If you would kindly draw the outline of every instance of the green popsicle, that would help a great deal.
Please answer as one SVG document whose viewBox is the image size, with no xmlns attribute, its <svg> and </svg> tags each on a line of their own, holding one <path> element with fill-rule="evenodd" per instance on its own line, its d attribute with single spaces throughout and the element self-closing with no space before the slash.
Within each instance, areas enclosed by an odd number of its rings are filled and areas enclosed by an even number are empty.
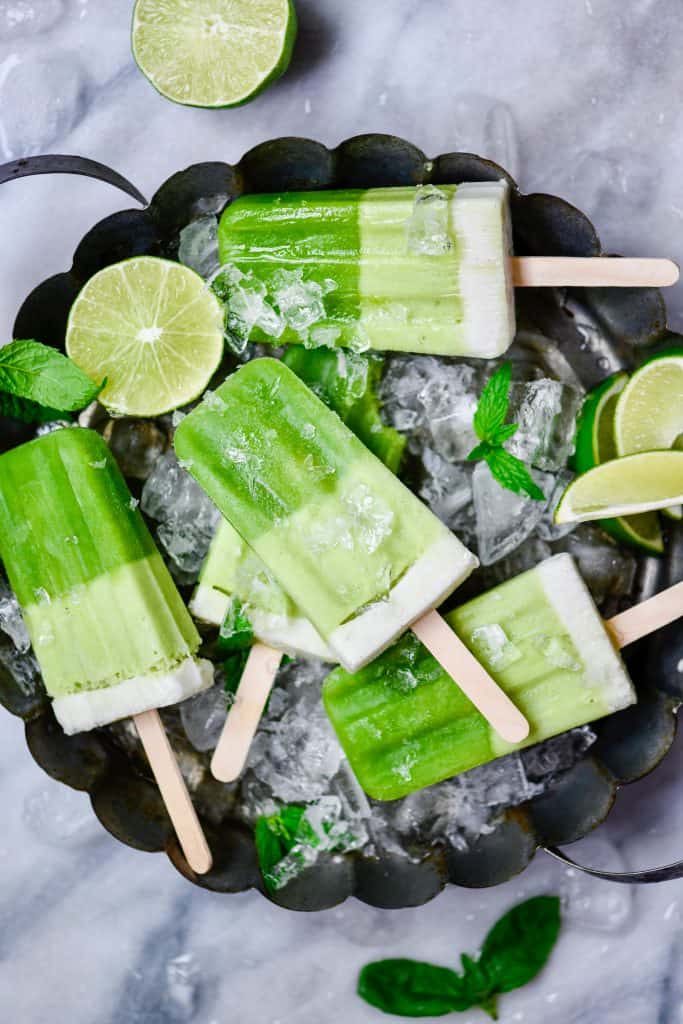
<svg viewBox="0 0 683 1024">
<path fill-rule="evenodd" d="M 240 196 L 224 211 L 219 226 L 219 249 L 232 327 L 253 341 L 303 344 L 494 358 L 508 349 L 516 330 L 511 275 L 511 240 L 507 184 L 502 181 L 433 186 L 385 188 Z"/>
<path fill-rule="evenodd" d="M 446 620 L 528 719 L 531 729 L 525 742 L 513 745 L 502 740 L 428 652 L 409 634 L 371 664 L 353 675 L 338 667 L 324 682 L 323 701 L 341 744 L 362 787 L 374 799 L 393 800 L 521 748 L 626 707 L 637 700 L 632 683 L 570 555 L 559 554 L 446 615 Z"/>
</svg>

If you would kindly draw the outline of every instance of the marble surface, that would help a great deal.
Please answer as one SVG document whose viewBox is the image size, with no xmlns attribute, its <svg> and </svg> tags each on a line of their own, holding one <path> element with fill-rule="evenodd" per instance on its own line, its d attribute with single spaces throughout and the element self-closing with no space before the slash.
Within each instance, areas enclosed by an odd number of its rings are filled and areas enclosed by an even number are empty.
<svg viewBox="0 0 683 1024">
<path fill-rule="evenodd" d="M 332 144 L 360 132 L 385 131 L 405 136 L 431 155 L 460 148 L 491 156 L 509 168 L 525 191 L 548 191 L 564 196 L 592 215 L 608 251 L 683 259 L 680 10 L 677 0 L 507 0 L 477 0 L 400 0 L 371 5 L 359 0 L 296 0 L 302 26 L 291 70 L 280 83 L 245 108 L 216 112 L 176 108 L 158 96 L 135 69 L 129 49 L 130 0 L 0 0 L 0 160 L 42 151 L 77 153 L 110 163 L 149 196 L 170 173 L 197 160 L 235 159 L 259 141 L 282 134 L 305 135 Z M 0 1005 L 3 1018 L 34 1024 L 50 1019 L 78 1024 L 159 1024 L 163 1022 L 305 1024 L 326 1020 L 362 1024 L 385 1019 L 354 996 L 356 971 L 367 960 L 404 954 L 450 965 L 460 950 L 473 950 L 497 914 L 525 894 L 562 890 L 567 896 L 567 922 L 551 964 L 534 984 L 503 999 L 501 1020 L 508 1022 L 667 1024 L 683 1021 L 683 881 L 633 890 L 571 876 L 541 853 L 522 877 L 492 891 L 449 890 L 424 908 L 385 913 L 354 902 L 317 915 L 295 915 L 271 906 L 256 893 L 224 898 L 189 887 L 161 857 L 132 852 L 101 832 L 84 798 L 42 776 L 26 752 L 20 722 L 0 711 Z M 131 203 L 103 184 L 74 179 L 43 179 L 14 182 L 0 193 L 0 337 L 8 339 L 19 302 L 36 282 L 67 267 L 75 244 L 94 221 Z M 683 854 L 683 801 L 679 797 L 683 744 L 679 741 L 655 775 L 623 791 L 608 824 L 571 851 L 584 861 L 632 868 L 679 859 Z M 683 328 L 683 285 L 668 294 L 671 325 Z M 485 1019 L 473 1011 L 460 1017 L 464 1024 Z"/>
</svg>

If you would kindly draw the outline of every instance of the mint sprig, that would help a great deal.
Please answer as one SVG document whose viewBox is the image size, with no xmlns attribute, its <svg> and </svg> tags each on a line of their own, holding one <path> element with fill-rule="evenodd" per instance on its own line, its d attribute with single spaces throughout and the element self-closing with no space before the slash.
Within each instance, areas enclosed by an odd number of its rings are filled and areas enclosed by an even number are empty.
<svg viewBox="0 0 683 1024">
<path fill-rule="evenodd" d="M 438 1016 L 479 1007 L 494 1019 L 498 1019 L 497 1001 L 499 995 L 525 985 L 538 974 L 546 962 L 556 942 L 560 928 L 560 900 L 553 896 L 538 896 L 517 905 L 500 918 L 486 936 L 479 956 L 475 959 L 465 954 L 461 956 L 462 972 L 408 959 L 383 960 L 368 964 L 361 970 L 358 983 L 358 994 L 368 1003 L 387 1013 L 411 1017 Z"/>
<path fill-rule="evenodd" d="M 105 384 L 97 385 L 68 357 L 51 347 L 32 340 L 16 340 L 0 348 L 0 414 L 14 417 L 27 422 L 45 422 L 82 409 L 96 399 Z"/>
<path fill-rule="evenodd" d="M 506 450 L 503 446 L 518 430 L 518 424 L 505 424 L 508 413 L 512 369 L 511 362 L 505 362 L 483 388 L 473 420 L 475 432 L 480 442 L 467 456 L 468 461 L 485 460 L 492 475 L 501 486 L 518 494 L 526 494 L 534 500 L 541 501 L 546 497 L 533 479 L 524 462 Z"/>
</svg>

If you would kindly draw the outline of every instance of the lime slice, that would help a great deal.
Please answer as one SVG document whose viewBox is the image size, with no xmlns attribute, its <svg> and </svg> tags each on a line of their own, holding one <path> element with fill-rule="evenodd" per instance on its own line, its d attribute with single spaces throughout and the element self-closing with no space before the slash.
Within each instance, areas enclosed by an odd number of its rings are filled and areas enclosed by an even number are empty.
<svg viewBox="0 0 683 1024">
<path fill-rule="evenodd" d="M 676 347 L 660 353 L 642 365 L 634 374 L 617 403 L 614 425 L 617 454 L 621 455 L 666 448 L 683 448 L 683 349 Z M 679 505 L 662 511 L 671 518 L 679 520 L 683 517 L 683 511 Z"/>
<path fill-rule="evenodd" d="M 614 415 L 618 399 L 628 382 L 628 375 L 622 371 L 604 381 L 587 396 L 581 412 L 576 440 L 575 467 L 578 473 L 585 473 L 596 466 L 615 458 L 617 454 L 614 438 Z M 600 526 L 617 540 L 654 554 L 662 554 L 664 546 L 657 513 L 651 511 L 631 516 L 600 520 Z"/>
<path fill-rule="evenodd" d="M 669 451 L 646 452 L 618 458 L 597 466 L 575 479 L 566 489 L 556 509 L 554 518 L 557 523 L 579 522 L 641 513 L 662 508 L 683 501 L 683 451 Z"/>
<path fill-rule="evenodd" d="M 113 413 L 134 416 L 156 416 L 188 403 L 205 390 L 222 357 L 223 349 L 224 312 L 220 302 L 196 272 L 174 262 L 152 257 L 136 257 L 105 268 L 88 281 L 79 294 L 71 310 L 67 326 L 66 349 L 69 356 L 94 381 L 108 380 L 98 399 Z"/>
<path fill-rule="evenodd" d="M 233 106 L 248 101 L 284 72 L 289 64 L 296 35 L 296 17 L 292 0 L 148 0 L 137 0 L 133 14 L 132 33 L 133 55 L 139 67 L 154 87 L 166 98 L 185 105 L 210 108 Z"/>
</svg>

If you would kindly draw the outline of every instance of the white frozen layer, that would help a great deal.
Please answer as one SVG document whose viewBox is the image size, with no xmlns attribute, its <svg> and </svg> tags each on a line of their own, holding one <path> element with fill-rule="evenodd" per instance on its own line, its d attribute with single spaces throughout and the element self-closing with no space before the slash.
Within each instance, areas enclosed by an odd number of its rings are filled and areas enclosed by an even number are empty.
<svg viewBox="0 0 683 1024">
<path fill-rule="evenodd" d="M 609 712 L 617 711 L 636 702 L 637 697 L 632 683 L 620 656 L 611 641 L 591 596 L 570 554 L 562 553 L 541 562 L 536 568 L 545 593 L 556 613 L 566 628 L 590 675 L 601 687 L 601 695 Z"/>
<path fill-rule="evenodd" d="M 385 599 L 379 600 L 347 622 L 336 628 L 328 638 L 329 646 L 346 670 L 354 673 L 383 651 L 414 622 L 429 610 L 438 607 L 479 565 L 477 558 L 452 534 L 445 534 L 432 544 L 420 558 L 411 566 L 391 589 Z M 383 637 L 379 646 L 378 637 Z"/>
<path fill-rule="evenodd" d="M 299 616 L 295 617 L 264 611 L 246 604 L 245 611 L 257 639 L 288 654 L 319 658 L 326 661 L 335 662 L 336 658 L 309 620 Z M 197 587 L 189 606 L 191 613 L 200 621 L 220 626 L 224 621 L 230 605 L 229 596 L 213 587 L 200 583 Z"/>
<path fill-rule="evenodd" d="M 512 245 L 507 182 L 471 182 L 459 185 L 450 205 L 452 224 L 458 247 L 459 292 L 463 310 L 462 354 L 485 358 L 494 358 L 504 353 L 513 341 L 515 330 L 515 310 L 511 263 Z"/>
<path fill-rule="evenodd" d="M 52 706 L 56 717 L 66 734 L 70 735 L 109 724 L 120 719 L 136 715 L 149 710 L 176 704 L 214 685 L 212 662 L 201 659 L 187 658 L 173 670 L 154 672 L 125 680 L 117 684 L 99 689 L 75 693 L 54 699 Z"/>
</svg>

